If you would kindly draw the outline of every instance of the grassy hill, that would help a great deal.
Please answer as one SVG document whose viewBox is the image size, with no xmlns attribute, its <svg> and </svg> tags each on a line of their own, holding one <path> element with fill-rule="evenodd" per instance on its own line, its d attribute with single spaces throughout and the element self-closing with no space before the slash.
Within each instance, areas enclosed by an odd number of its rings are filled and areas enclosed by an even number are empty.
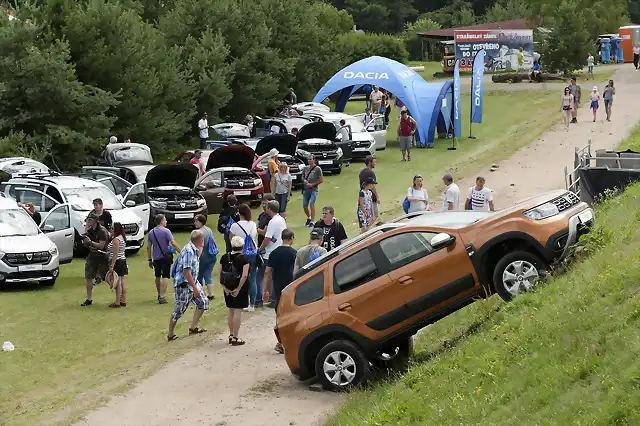
<svg viewBox="0 0 640 426">
<path fill-rule="evenodd" d="M 327 424 L 332 425 L 392 425 L 481 424 L 485 425 L 594 424 L 640 424 L 640 185 L 635 185 L 619 196 L 609 199 L 597 206 L 595 231 L 586 239 L 580 260 L 572 263 L 564 274 L 557 273 L 545 285 L 509 304 L 502 303 L 497 298 L 476 304 L 429 327 L 419 335 L 415 362 L 405 376 L 390 379 L 353 393 L 349 400 Z"/>
</svg>

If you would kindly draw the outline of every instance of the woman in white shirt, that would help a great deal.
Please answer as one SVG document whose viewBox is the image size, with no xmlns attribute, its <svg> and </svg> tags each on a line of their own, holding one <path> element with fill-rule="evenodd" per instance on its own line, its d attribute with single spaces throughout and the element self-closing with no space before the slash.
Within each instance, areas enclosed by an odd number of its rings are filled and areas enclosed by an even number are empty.
<svg viewBox="0 0 640 426">
<path fill-rule="evenodd" d="M 485 179 L 482 177 L 477 177 L 475 186 L 469 188 L 469 193 L 465 205 L 466 210 L 481 211 L 495 211 L 493 200 L 492 192 L 489 188 L 485 187 Z"/>
<path fill-rule="evenodd" d="M 416 175 L 413 179 L 413 183 L 412 187 L 408 187 L 407 198 L 410 204 L 408 211 L 408 213 L 423 211 L 427 210 L 428 206 L 428 195 L 426 189 L 423 188 L 423 179 L 421 175 Z"/>
<path fill-rule="evenodd" d="M 257 226 L 252 220 L 252 212 L 248 205 L 244 204 L 240 204 L 238 208 L 238 213 L 241 220 L 231 225 L 229 238 L 231 239 L 235 236 L 238 236 L 245 240 L 247 235 L 251 237 L 257 249 Z M 257 264 L 255 260 L 250 263 L 249 270 L 249 275 L 247 279 L 249 286 L 249 292 L 257 292 L 256 273 Z M 249 304 L 244 310 L 250 312 L 256 311 L 253 305 Z"/>
</svg>

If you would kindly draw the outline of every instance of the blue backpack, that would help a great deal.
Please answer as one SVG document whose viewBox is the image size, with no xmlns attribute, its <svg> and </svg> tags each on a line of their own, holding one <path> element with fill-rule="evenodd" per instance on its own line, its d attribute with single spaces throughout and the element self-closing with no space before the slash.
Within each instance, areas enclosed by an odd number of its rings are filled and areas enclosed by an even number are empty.
<svg viewBox="0 0 640 426">
<path fill-rule="evenodd" d="M 212 257 L 217 255 L 219 254 L 219 250 L 215 242 L 213 237 L 212 237 L 208 240 L 207 245 L 207 254 Z"/>
<path fill-rule="evenodd" d="M 409 203 L 408 197 L 405 197 L 405 198 L 402 203 L 402 207 L 405 214 L 407 214 L 409 210 L 410 206 L 410 201 Z"/>
<path fill-rule="evenodd" d="M 253 261 L 256 259 L 258 251 L 255 243 L 250 235 L 246 232 L 242 226 L 238 223 L 239 227 L 245 232 L 245 236 L 244 245 L 242 252 L 248 259 L 249 261 Z"/>
<path fill-rule="evenodd" d="M 307 264 L 311 263 L 312 262 L 318 258 L 321 257 L 320 250 L 316 248 L 314 248 L 308 260 Z"/>
</svg>

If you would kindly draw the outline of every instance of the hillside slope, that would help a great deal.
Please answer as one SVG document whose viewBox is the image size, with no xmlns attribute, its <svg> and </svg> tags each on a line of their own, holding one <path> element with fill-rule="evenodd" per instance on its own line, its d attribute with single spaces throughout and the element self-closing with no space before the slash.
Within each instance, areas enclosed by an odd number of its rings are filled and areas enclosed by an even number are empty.
<svg viewBox="0 0 640 426">
<path fill-rule="evenodd" d="M 640 231 L 640 185 L 635 185 L 619 196 L 606 201 L 597 207 L 597 228 L 586 241 L 583 260 L 573 263 L 565 274 L 559 274 L 537 290 L 507 305 L 493 298 L 456 314 L 425 330 L 419 337 L 417 360 L 407 374 L 397 380 L 378 384 L 353 394 L 350 399 L 327 424 L 334 425 L 402 425 L 467 424 L 501 425 L 512 424 L 640 424 Z"/>
</svg>

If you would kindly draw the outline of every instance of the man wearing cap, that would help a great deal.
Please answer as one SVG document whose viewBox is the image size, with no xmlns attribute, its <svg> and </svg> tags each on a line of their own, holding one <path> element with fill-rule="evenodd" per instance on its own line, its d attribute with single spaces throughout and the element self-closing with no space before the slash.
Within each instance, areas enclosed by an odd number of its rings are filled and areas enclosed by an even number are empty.
<svg viewBox="0 0 640 426">
<path fill-rule="evenodd" d="M 199 149 L 194 152 L 194 156 L 190 161 L 190 163 L 198 168 L 200 176 L 203 176 L 205 173 L 205 169 L 202 163 L 201 159 L 202 155 L 202 151 Z"/>
<path fill-rule="evenodd" d="M 205 149 L 206 145 L 206 141 L 209 137 L 208 132 L 209 125 L 208 124 L 208 117 L 206 112 L 204 112 L 201 119 L 199 120 L 198 124 L 200 143 L 200 149 Z"/>
<path fill-rule="evenodd" d="M 572 119 L 571 123 L 577 123 L 577 116 L 578 110 L 580 106 L 581 96 L 581 87 L 576 84 L 576 77 L 572 77 L 571 82 L 569 87 L 574 98 L 574 105 L 572 111 Z"/>
<path fill-rule="evenodd" d="M 273 147 L 268 154 L 269 158 L 268 163 L 268 172 L 267 176 L 269 180 L 270 186 L 270 193 L 275 195 L 275 184 L 276 186 L 275 176 L 278 172 L 278 157 L 279 151 Z"/>
<path fill-rule="evenodd" d="M 107 231 L 111 231 L 113 224 L 113 220 L 111 215 L 108 211 L 104 209 L 103 200 L 99 198 L 93 199 L 93 203 L 94 209 L 90 212 L 97 215 L 99 224 L 103 226 Z"/>
<path fill-rule="evenodd" d="M 327 253 L 327 251 L 323 246 L 323 230 L 314 228 L 311 232 L 309 244 L 299 249 L 296 255 L 294 269 L 294 273 L 315 259 Z"/>
<path fill-rule="evenodd" d="M 401 117 L 399 122 L 398 131 L 398 139 L 400 147 L 402 154 L 402 161 L 410 161 L 411 159 L 410 152 L 412 143 L 412 139 L 414 135 L 417 124 L 413 118 L 409 116 L 408 111 L 404 108 L 401 112 Z"/>
<path fill-rule="evenodd" d="M 85 262 L 85 270 L 86 292 L 87 298 L 80 306 L 88 306 L 92 305 L 92 292 L 95 278 L 99 282 L 104 278 L 108 270 L 108 258 L 105 249 L 109 238 L 108 231 L 100 224 L 98 215 L 94 212 L 90 212 L 86 219 L 85 226 L 86 231 L 82 240 L 83 245 L 90 250 Z"/>
</svg>

